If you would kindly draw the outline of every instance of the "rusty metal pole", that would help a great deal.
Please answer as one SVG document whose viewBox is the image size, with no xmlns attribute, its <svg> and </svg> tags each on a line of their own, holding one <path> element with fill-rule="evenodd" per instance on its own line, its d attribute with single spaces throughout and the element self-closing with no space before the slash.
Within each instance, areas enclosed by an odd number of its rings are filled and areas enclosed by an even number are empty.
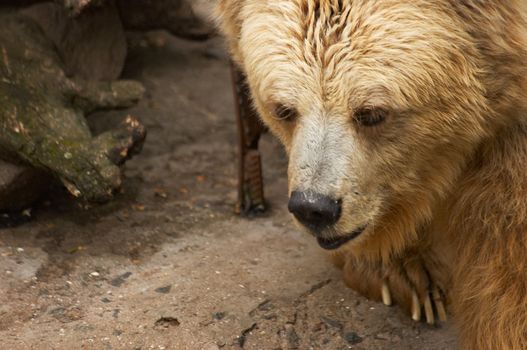
<svg viewBox="0 0 527 350">
<path fill-rule="evenodd" d="M 249 88 L 246 81 L 244 74 L 238 69 L 234 63 L 231 63 L 232 78 L 235 102 L 238 133 L 239 150 L 238 151 L 238 202 L 236 206 L 236 212 L 243 215 L 250 215 L 259 213 L 265 211 L 265 204 L 263 186 L 261 156 L 258 147 L 260 137 L 265 128 L 258 117 L 257 113 L 251 105 Z"/>
</svg>

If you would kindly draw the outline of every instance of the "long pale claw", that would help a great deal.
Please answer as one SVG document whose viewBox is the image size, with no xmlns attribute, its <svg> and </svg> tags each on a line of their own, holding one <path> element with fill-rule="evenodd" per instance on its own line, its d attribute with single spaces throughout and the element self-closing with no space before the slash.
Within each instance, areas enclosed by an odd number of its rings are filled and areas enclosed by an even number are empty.
<svg viewBox="0 0 527 350">
<path fill-rule="evenodd" d="M 434 286 L 432 290 L 432 294 L 438 317 L 440 322 L 446 322 L 447 320 L 447 316 L 444 304 L 440 293 L 438 288 Z"/>
<path fill-rule="evenodd" d="M 416 291 L 414 289 L 412 292 L 412 319 L 417 322 L 421 320 L 421 308 L 418 296 Z"/>
<path fill-rule="evenodd" d="M 382 285 L 382 291 L 381 289 L 383 303 L 387 306 L 391 306 L 392 304 L 392 299 L 390 290 L 388 285 L 385 280 Z"/>
<path fill-rule="evenodd" d="M 434 309 L 433 311 L 432 301 L 429 294 L 428 293 L 424 301 L 424 305 L 426 321 L 429 325 L 434 325 L 435 320 Z"/>
</svg>

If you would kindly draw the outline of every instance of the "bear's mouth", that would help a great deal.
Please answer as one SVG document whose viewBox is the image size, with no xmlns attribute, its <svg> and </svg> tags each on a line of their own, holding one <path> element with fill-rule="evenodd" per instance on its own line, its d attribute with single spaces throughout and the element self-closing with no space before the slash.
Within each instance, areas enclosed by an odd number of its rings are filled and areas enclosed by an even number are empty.
<svg viewBox="0 0 527 350">
<path fill-rule="evenodd" d="M 356 238 L 366 229 L 367 225 L 364 225 L 345 236 L 341 236 L 332 238 L 317 237 L 317 241 L 320 246 L 324 249 L 329 250 L 333 250 L 337 249 L 346 243 Z"/>
</svg>

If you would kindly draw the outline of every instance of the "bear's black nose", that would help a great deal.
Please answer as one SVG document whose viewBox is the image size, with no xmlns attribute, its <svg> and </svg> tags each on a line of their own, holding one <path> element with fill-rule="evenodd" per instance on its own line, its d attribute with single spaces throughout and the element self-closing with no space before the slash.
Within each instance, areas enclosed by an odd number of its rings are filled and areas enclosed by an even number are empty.
<svg viewBox="0 0 527 350">
<path fill-rule="evenodd" d="M 336 200 L 324 195 L 312 192 L 300 192 L 294 191 L 291 195 L 288 206 L 289 211 L 305 226 L 310 229 L 313 233 L 318 234 L 324 229 L 334 225 L 340 218 L 342 205 L 340 200 Z"/>
</svg>

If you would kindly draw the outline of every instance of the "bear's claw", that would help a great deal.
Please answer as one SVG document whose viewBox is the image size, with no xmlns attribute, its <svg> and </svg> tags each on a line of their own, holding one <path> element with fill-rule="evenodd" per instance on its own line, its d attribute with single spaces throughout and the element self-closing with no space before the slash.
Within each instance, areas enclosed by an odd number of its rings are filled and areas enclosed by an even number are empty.
<svg viewBox="0 0 527 350">
<path fill-rule="evenodd" d="M 432 273 L 428 270 L 423 257 L 411 250 L 399 257 L 394 259 L 387 264 L 358 258 L 348 253 L 338 253 L 333 255 L 335 263 L 343 269 L 344 279 L 347 284 L 365 297 L 375 300 L 381 301 L 388 306 L 396 304 L 403 308 L 415 321 L 425 320 L 428 324 L 433 325 L 439 322 L 445 322 L 447 318 L 445 307 L 446 302 L 444 290 L 434 279 Z"/>
<path fill-rule="evenodd" d="M 444 304 L 443 298 L 437 286 L 433 286 L 435 287 L 432 290 L 432 294 L 433 300 L 435 304 L 438 317 L 438 318 L 441 322 L 445 322 L 447 321 L 447 317 L 446 310 Z"/>
<path fill-rule="evenodd" d="M 437 319 L 440 322 L 446 322 L 447 320 L 446 310 L 444 304 L 443 298 L 437 286 L 433 286 L 431 291 L 424 297 L 424 300 L 420 300 L 419 296 L 416 290 L 412 288 L 411 303 L 411 316 L 414 321 L 419 322 L 422 318 L 422 311 L 424 308 L 425 321 L 430 325 L 434 325 Z M 387 306 L 392 306 L 392 298 L 390 288 L 387 282 L 384 281 L 381 288 L 381 293 L 383 304 Z"/>
<path fill-rule="evenodd" d="M 391 294 L 387 281 L 383 281 L 381 293 L 383 302 L 386 306 L 391 306 L 392 304 L 392 299 Z"/>
<path fill-rule="evenodd" d="M 419 299 L 417 294 L 415 290 L 413 290 L 412 293 L 412 303 L 411 307 L 412 319 L 417 322 L 421 320 L 421 307 Z"/>
</svg>

